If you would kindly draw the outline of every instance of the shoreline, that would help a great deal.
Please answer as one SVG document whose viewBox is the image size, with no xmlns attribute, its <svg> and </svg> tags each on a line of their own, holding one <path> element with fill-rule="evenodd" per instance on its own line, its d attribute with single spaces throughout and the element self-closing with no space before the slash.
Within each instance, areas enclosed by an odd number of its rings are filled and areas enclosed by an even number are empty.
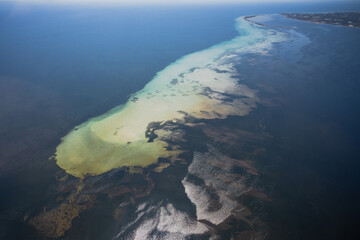
<svg viewBox="0 0 360 240">
<path fill-rule="evenodd" d="M 296 27 L 283 27 L 271 25 L 264 24 L 262 23 L 258 23 L 249 19 L 254 18 L 260 16 L 269 15 L 267 14 L 262 14 L 260 15 L 256 15 L 244 16 L 244 20 L 249 22 L 255 25 L 257 25 L 263 27 L 277 28 L 284 29 L 296 29 Z"/>
<path fill-rule="evenodd" d="M 281 13 L 281 15 L 289 19 L 301 20 L 302 21 L 309 22 L 317 24 L 324 24 L 340 26 L 351 27 L 356 28 L 360 28 L 360 12 L 330 12 L 326 13 Z"/>
</svg>

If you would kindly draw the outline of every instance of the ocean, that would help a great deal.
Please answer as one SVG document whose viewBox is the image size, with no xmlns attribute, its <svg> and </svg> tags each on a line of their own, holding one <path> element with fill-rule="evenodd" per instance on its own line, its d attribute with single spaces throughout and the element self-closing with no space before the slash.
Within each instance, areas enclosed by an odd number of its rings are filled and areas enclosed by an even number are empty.
<svg viewBox="0 0 360 240">
<path fill-rule="evenodd" d="M 159 219 L 177 218 L 192 223 L 179 229 L 161 226 L 168 231 L 204 233 L 204 226 L 192 222 L 185 213 L 192 215 L 202 203 L 189 196 L 199 184 L 209 184 L 219 191 L 225 191 L 225 182 L 236 182 L 217 159 L 239 158 L 255 161 L 259 177 L 251 176 L 245 179 L 267 196 L 259 204 L 250 197 L 239 197 L 238 201 L 253 212 L 253 220 L 262 223 L 254 226 L 257 238 L 282 239 L 352 239 L 359 210 L 357 206 L 359 180 L 357 175 L 359 151 L 357 147 L 359 143 L 359 85 L 356 78 L 359 74 L 359 31 L 354 29 L 306 23 L 275 17 L 266 24 L 286 27 L 296 26 L 301 37 L 290 44 L 275 43 L 269 54 L 246 53 L 236 67 L 245 85 L 258 91 L 261 100 L 249 115 L 205 120 L 200 132 L 181 125 L 176 127 L 187 134 L 185 143 L 181 147 L 189 152 L 182 155 L 185 160 L 165 169 L 161 174 L 148 176 L 144 173 L 128 175 L 123 170 L 105 176 L 103 181 L 91 176 L 84 186 L 87 192 L 82 195 L 90 210 L 76 210 L 80 217 L 74 219 L 71 227 L 64 236 L 70 239 L 105 239 L 126 234 L 147 222 L 140 222 L 125 229 L 139 213 L 152 215 Z M 32 227 L 31 221 L 40 213 L 69 201 L 79 180 L 65 174 L 52 157 L 64 136 L 75 127 L 124 103 L 136 92 L 140 91 L 159 72 L 182 57 L 232 39 L 238 35 L 234 22 L 239 16 L 288 12 L 327 12 L 360 9 L 356 4 L 261 4 L 226 6 L 138 7 L 97 8 L 80 6 L 50 6 L 1 3 L 0 8 L 0 151 L 0 239 L 39 238 L 46 230 Z M 203 166 L 204 158 L 221 170 L 208 170 L 225 176 L 215 184 L 195 166 Z M 103 191 L 97 190 L 119 181 L 144 190 L 115 189 Z M 234 227 L 220 226 L 217 230 L 222 238 L 229 238 L 241 230 Z M 249 171 L 248 162 L 241 162 L 237 169 L 233 168 L 234 174 L 242 174 L 245 168 Z M 227 142 L 209 139 L 219 139 L 219 128 L 231 139 Z M 241 139 L 233 139 L 227 129 L 236 130 Z M 219 195 L 219 204 L 233 203 Z M 206 219 L 213 215 L 205 211 L 201 215 Z M 166 196 L 173 191 L 179 195 Z M 239 186 L 249 186 L 240 181 Z M 98 226 L 101 231 L 91 226 Z"/>
</svg>

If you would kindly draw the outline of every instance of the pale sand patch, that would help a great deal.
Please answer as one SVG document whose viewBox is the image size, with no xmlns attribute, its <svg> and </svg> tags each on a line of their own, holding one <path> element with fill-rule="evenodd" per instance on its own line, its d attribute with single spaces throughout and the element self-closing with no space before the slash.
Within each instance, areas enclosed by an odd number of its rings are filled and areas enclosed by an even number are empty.
<svg viewBox="0 0 360 240">
<path fill-rule="evenodd" d="M 282 40 L 282 35 L 254 26 L 242 19 L 238 19 L 237 24 L 242 36 L 214 46 L 208 49 L 188 55 L 171 64 L 156 75 L 154 79 L 146 85 L 144 89 L 133 95 L 126 104 L 115 110 L 97 118 L 91 119 L 79 126 L 62 139 L 62 143 L 57 147 L 56 156 L 57 164 L 67 172 L 77 177 L 100 174 L 115 168 L 126 166 L 147 166 L 157 162 L 159 157 L 168 158 L 176 157 L 180 152 L 179 150 L 167 151 L 168 144 L 164 140 L 172 131 L 157 131 L 158 137 L 152 142 L 148 142 L 145 133 L 151 123 L 157 122 L 176 121 L 183 122 L 186 114 L 201 119 L 225 118 L 230 115 L 239 116 L 247 115 L 254 108 L 259 100 L 256 95 L 256 91 L 238 83 L 238 74 L 234 67 L 233 63 L 229 63 L 224 56 L 237 54 L 250 53 L 266 54 L 271 47 L 272 43 Z"/>
</svg>

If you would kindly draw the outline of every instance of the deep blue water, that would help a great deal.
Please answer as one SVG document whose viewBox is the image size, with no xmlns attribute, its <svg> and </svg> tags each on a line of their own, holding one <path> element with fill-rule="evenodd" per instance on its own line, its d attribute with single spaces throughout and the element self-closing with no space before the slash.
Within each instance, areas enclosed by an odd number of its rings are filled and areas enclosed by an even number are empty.
<svg viewBox="0 0 360 240">
<path fill-rule="evenodd" d="M 0 34 L 1 43 L 0 48 L 0 72 L 2 77 L 14 77 L 41 84 L 57 91 L 65 91 L 81 93 L 86 95 L 97 94 L 102 91 L 109 93 L 109 89 L 116 88 L 119 96 L 138 89 L 145 83 L 158 71 L 171 62 L 184 55 L 210 46 L 235 36 L 234 25 L 234 19 L 239 16 L 246 15 L 283 12 L 320 11 L 345 11 L 354 9 L 352 5 L 326 4 L 279 5 L 281 4 L 225 6 L 216 7 L 212 6 L 178 7 L 114 8 L 59 7 L 53 6 L 37 6 L 1 3 L 0 7 L 1 11 Z"/>
<path fill-rule="evenodd" d="M 41 208 L 45 202 L 51 201 L 57 168 L 54 163 L 48 160 L 61 138 L 71 129 L 88 118 L 101 114 L 125 101 L 130 94 L 140 89 L 160 70 L 183 55 L 203 49 L 236 36 L 234 21 L 238 16 L 280 12 L 359 11 L 360 5 L 340 4 L 262 4 L 227 6 L 220 6 L 108 8 L 38 6 L 1 3 L 0 8 L 0 201 L 0 239 L 15 239 L 34 232 L 20 222 L 30 209 Z M 357 58 L 350 54 L 339 57 L 339 53 L 348 51 L 345 46 L 339 46 L 333 42 L 318 48 L 318 44 L 325 44 L 314 29 L 306 27 L 308 23 L 302 23 L 304 34 L 314 37 L 314 44 L 303 52 L 307 59 L 316 59 L 318 63 L 304 60 L 299 67 L 299 75 L 289 83 L 273 76 L 274 84 L 289 102 L 284 107 L 287 111 L 277 110 L 273 113 L 264 112 L 265 116 L 280 117 L 272 120 L 274 135 L 288 138 L 281 156 L 284 160 L 277 163 L 274 196 L 278 199 L 270 219 L 274 222 L 272 226 L 279 240 L 290 236 L 322 238 L 324 233 L 331 235 L 333 231 L 324 231 L 326 227 L 336 228 L 337 218 L 341 222 L 337 236 L 355 224 L 356 212 L 351 212 L 358 196 L 353 190 L 359 186 L 356 174 L 357 164 L 351 164 L 358 152 L 354 149 L 358 140 L 359 129 L 356 125 L 359 117 L 353 107 L 360 101 L 356 95 L 359 84 L 353 81 Z M 272 66 L 272 60 L 264 59 L 262 76 L 270 76 L 273 71 L 279 72 L 287 64 Z M 339 43 L 355 43 L 348 40 L 346 29 L 342 28 L 332 33 L 334 37 L 345 34 L 338 39 Z M 314 78 L 301 82 L 301 74 L 310 70 L 316 73 Z M 315 58 L 331 48 L 338 50 L 326 54 L 327 59 Z M 313 228 L 306 222 L 313 219 L 317 225 Z M 248 68 L 247 73 L 256 75 L 256 69 Z M 329 78 L 329 82 L 316 81 L 316 75 L 321 79 Z M 328 122 L 324 125 L 316 125 L 313 121 Z M 337 92 L 343 82 L 345 91 Z M 311 135 L 322 126 L 318 136 Z M 321 31 L 327 31 L 327 27 L 318 26 Z M 334 217 L 330 210 L 337 206 Z M 330 142 L 318 144 L 328 137 Z M 322 203 L 323 207 L 313 210 L 317 206 Z M 338 144 L 343 137 L 345 144 Z M 309 213 L 309 209 L 320 214 Z M 309 127 L 304 122 L 314 124 Z M 335 65 L 339 68 L 326 68 Z"/>
<path fill-rule="evenodd" d="M 359 29 L 338 26 L 315 24 L 277 17 L 266 24 L 286 27 L 297 26 L 296 31 L 308 37 L 312 41 L 293 56 L 292 51 L 297 48 L 296 44 L 279 44 L 268 57 L 260 57 L 260 63 L 253 68 L 247 64 L 243 69 L 246 75 L 251 75 L 249 82 L 255 81 L 266 82 L 276 89 L 276 95 L 282 99 L 278 107 L 260 109 L 258 115 L 264 118 L 277 146 L 273 148 L 274 152 L 269 151 L 266 163 L 273 167 L 269 174 L 276 179 L 272 189 L 274 201 L 270 216 L 272 220 L 272 239 L 356 239 L 356 227 L 358 215 L 360 210 L 357 203 L 360 196 L 359 187 L 360 130 L 358 123 L 360 119 L 360 104 L 359 89 L 360 64 Z"/>
<path fill-rule="evenodd" d="M 78 6 L 68 7 L 62 6 L 24 5 L 9 3 L 0 3 L 0 77 L 5 83 L 7 79 L 15 79 L 30 85 L 26 87 L 40 87 L 50 95 L 53 101 L 69 105 L 60 115 L 76 114 L 70 119 L 78 118 L 77 123 L 83 122 L 86 118 L 97 115 L 125 101 L 129 94 L 142 88 L 160 70 L 183 55 L 206 48 L 235 36 L 234 21 L 237 16 L 270 13 L 312 11 L 345 11 L 357 9 L 355 4 L 261 4 L 226 6 L 153 7 L 113 8 L 109 7 L 97 8 Z"/>
</svg>

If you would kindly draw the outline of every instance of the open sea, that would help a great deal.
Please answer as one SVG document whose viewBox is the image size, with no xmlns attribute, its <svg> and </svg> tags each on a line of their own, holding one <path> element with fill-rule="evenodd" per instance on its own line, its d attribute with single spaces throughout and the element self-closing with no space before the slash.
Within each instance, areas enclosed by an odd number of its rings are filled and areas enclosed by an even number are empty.
<svg viewBox="0 0 360 240">
<path fill-rule="evenodd" d="M 353 3 L 261 4 L 206 6 L 105 7 L 38 5 L 0 2 L 0 239 L 246 239 L 355 239 L 359 222 L 360 171 L 360 29 L 338 26 L 323 25 L 287 19 L 275 13 L 292 12 L 315 12 L 360 11 L 360 4 Z M 285 36 L 287 40 L 274 40 L 264 53 L 259 50 L 239 52 L 233 68 L 241 82 L 256 93 L 255 106 L 245 114 L 229 114 L 225 117 L 184 118 L 186 123 L 166 123 L 165 128 L 175 132 L 177 137 L 166 139 L 169 144 L 175 142 L 183 152 L 176 162 L 160 158 L 160 164 L 143 168 L 121 168 L 82 180 L 67 173 L 57 165 L 54 156 L 61 141 L 73 128 L 118 106 L 124 104 L 164 69 L 184 56 L 215 46 L 246 35 L 236 24 L 237 17 L 270 13 L 271 18 L 258 19 L 264 24 L 277 27 L 266 33 L 270 36 Z M 60 228 L 56 230 L 43 222 L 52 222 Z M 249 41 L 249 46 L 259 43 Z"/>
</svg>

